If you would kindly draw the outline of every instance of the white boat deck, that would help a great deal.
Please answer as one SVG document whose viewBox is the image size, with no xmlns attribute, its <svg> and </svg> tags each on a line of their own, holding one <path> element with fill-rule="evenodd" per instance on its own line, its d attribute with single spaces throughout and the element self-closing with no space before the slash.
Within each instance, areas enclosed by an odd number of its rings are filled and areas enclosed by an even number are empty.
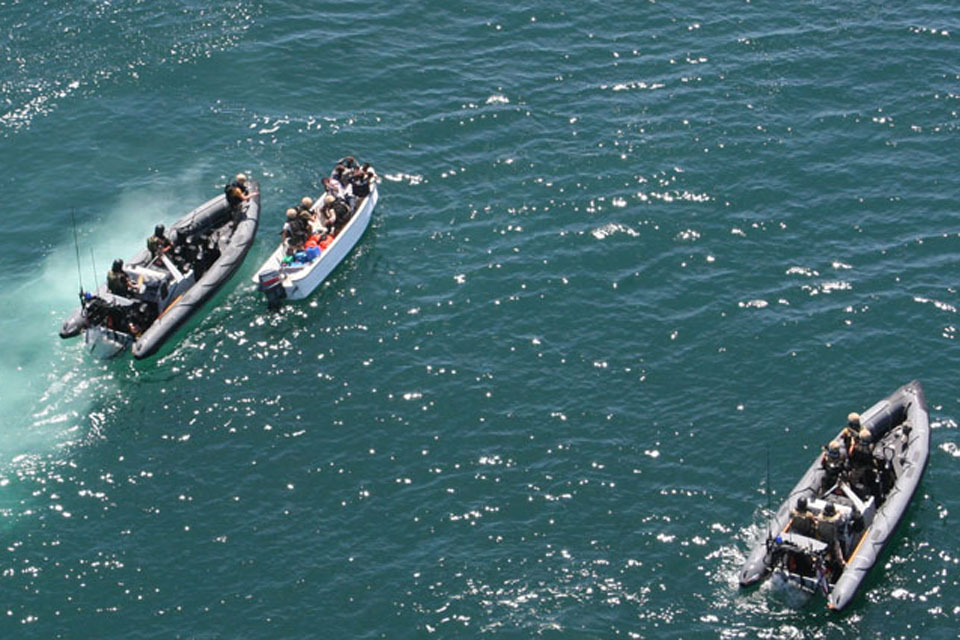
<svg viewBox="0 0 960 640">
<path fill-rule="evenodd" d="M 371 193 L 358 204 L 356 212 L 327 248 L 322 251 L 321 255 L 310 263 L 283 264 L 285 253 L 282 242 L 252 278 L 255 283 L 259 283 L 261 273 L 275 271 L 279 273 L 287 299 L 295 300 L 307 297 L 324 281 L 354 247 L 369 225 L 372 214 L 378 200 L 377 182 L 371 181 Z"/>
</svg>

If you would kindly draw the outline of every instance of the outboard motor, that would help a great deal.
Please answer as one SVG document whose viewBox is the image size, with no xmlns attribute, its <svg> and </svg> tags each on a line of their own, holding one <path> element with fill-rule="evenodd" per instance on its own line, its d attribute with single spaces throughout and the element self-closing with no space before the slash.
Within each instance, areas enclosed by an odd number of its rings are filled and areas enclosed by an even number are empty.
<svg viewBox="0 0 960 640">
<path fill-rule="evenodd" d="M 267 298 L 268 306 L 271 310 L 278 310 L 286 296 L 286 292 L 282 284 L 282 276 L 279 270 L 270 270 L 260 273 L 259 278 L 259 290 L 263 292 Z"/>
</svg>

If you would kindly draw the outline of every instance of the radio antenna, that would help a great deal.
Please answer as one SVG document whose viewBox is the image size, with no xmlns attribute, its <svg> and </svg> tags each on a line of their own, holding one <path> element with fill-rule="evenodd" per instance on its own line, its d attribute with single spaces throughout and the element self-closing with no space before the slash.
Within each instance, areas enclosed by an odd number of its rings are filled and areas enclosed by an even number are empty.
<svg viewBox="0 0 960 640">
<path fill-rule="evenodd" d="M 94 273 L 94 286 L 96 286 L 97 276 L 98 271 L 96 267 L 93 248 L 91 246 L 90 251 L 92 266 Z"/>
<path fill-rule="evenodd" d="M 82 302 L 84 292 L 82 282 L 79 248 L 77 226 L 76 222 L 75 209 L 71 209 L 71 214 L 73 225 L 73 232 L 75 243 L 75 250 L 77 263 L 79 290 L 79 296 Z"/>
<path fill-rule="evenodd" d="M 771 497 L 770 474 L 770 450 L 769 445 L 766 448 L 766 483 L 767 505 L 767 510 L 769 511 L 771 507 Z"/>
</svg>

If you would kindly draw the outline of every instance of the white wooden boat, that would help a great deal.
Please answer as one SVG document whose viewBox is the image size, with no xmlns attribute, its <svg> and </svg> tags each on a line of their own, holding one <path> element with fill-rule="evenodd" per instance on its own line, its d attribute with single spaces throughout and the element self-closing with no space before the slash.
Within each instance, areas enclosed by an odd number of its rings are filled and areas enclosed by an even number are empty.
<svg viewBox="0 0 960 640">
<path fill-rule="evenodd" d="M 253 280 L 265 294 L 271 307 L 274 308 L 282 304 L 283 299 L 296 300 L 306 298 L 325 280 L 350 252 L 362 236 L 369 225 L 371 217 L 378 200 L 377 182 L 375 178 L 371 182 L 371 190 L 368 196 L 358 202 L 355 211 L 346 224 L 335 236 L 331 244 L 321 251 L 320 256 L 307 263 L 299 262 L 285 263 L 286 251 L 282 241 L 254 276 Z M 322 195 L 314 206 L 317 210 L 322 204 Z"/>
</svg>

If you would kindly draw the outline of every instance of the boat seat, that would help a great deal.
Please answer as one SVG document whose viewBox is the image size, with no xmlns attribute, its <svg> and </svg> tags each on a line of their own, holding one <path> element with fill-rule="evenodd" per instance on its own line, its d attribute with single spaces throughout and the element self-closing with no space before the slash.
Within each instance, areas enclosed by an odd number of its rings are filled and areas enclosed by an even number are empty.
<svg viewBox="0 0 960 640">
<path fill-rule="evenodd" d="M 138 280 L 142 276 L 145 281 L 165 280 L 167 276 L 163 271 L 147 266 L 142 266 L 132 265 L 126 267 L 125 270 L 128 274 L 132 275 L 134 280 Z"/>
<path fill-rule="evenodd" d="M 853 509 L 850 505 L 839 502 L 833 502 L 835 509 L 842 519 L 847 519 L 853 516 Z M 818 515 L 822 513 L 827 503 L 825 500 L 819 498 L 808 501 L 808 507 Z"/>
<path fill-rule="evenodd" d="M 809 537 L 787 532 L 780 535 L 779 537 L 782 542 L 790 544 L 805 552 L 817 554 L 822 553 L 827 549 L 827 545 L 822 541 Z"/>
<path fill-rule="evenodd" d="M 174 279 L 174 282 L 179 282 L 183 280 L 184 276 L 172 261 L 166 254 L 161 254 L 160 258 L 165 267 L 166 267 Z"/>
<path fill-rule="evenodd" d="M 130 307 L 135 305 L 139 302 L 138 300 L 114 294 L 108 291 L 97 292 L 96 296 L 108 303 L 114 306 L 123 307 Z"/>
</svg>

